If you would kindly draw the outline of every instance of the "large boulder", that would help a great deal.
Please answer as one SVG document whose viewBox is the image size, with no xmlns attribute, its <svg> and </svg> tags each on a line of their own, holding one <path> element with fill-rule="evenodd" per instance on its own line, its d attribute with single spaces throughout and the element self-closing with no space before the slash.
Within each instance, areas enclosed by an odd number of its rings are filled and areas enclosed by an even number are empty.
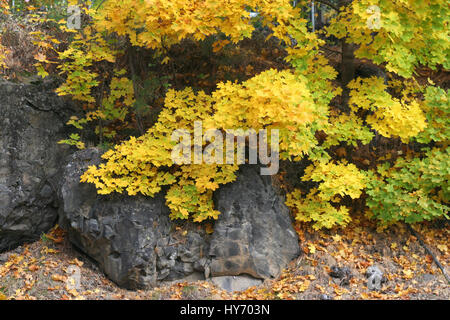
<svg viewBox="0 0 450 320">
<path fill-rule="evenodd" d="M 220 188 L 216 193 L 216 207 L 221 213 L 215 225 L 210 247 L 211 267 L 211 275 L 216 276 L 247 274 L 257 278 L 273 278 L 278 276 L 283 268 L 292 260 L 299 255 L 300 251 L 297 234 L 293 228 L 289 210 L 284 203 L 284 199 L 271 180 L 271 176 L 262 176 L 258 166 L 252 165 L 245 165 L 241 167 L 236 181 Z"/>
<path fill-rule="evenodd" d="M 100 152 L 96 149 L 86 149 L 73 154 L 65 170 L 60 194 L 62 201 L 60 220 L 60 224 L 67 229 L 70 241 L 76 246 L 98 262 L 101 269 L 115 282 L 121 286 L 132 289 L 149 287 L 154 285 L 159 281 L 168 281 L 186 277 L 196 272 L 203 272 L 206 261 L 208 235 L 202 229 L 192 223 L 172 223 L 169 218 L 169 210 L 166 206 L 164 197 L 161 193 L 153 198 L 138 196 L 111 195 L 103 196 L 97 195 L 94 185 L 79 182 L 81 174 L 91 165 L 100 163 Z"/>
<path fill-rule="evenodd" d="M 13 248 L 27 241 L 32 241 L 53 226 L 57 218 L 57 195 L 59 171 L 63 160 L 70 150 L 69 146 L 57 144 L 59 140 L 67 136 L 66 127 L 68 104 L 60 97 L 53 93 L 54 86 L 48 83 L 26 85 L 0 81 L 0 232 L 0 252 Z"/>
<path fill-rule="evenodd" d="M 248 166 L 242 167 L 238 180 L 217 193 L 218 208 L 223 211 L 215 225 L 215 231 L 210 235 L 205 232 L 205 227 L 198 223 L 174 221 L 170 220 L 164 197 L 162 193 L 154 197 L 128 196 L 115 194 L 106 196 L 97 195 L 94 185 L 79 182 L 81 174 L 90 166 L 101 162 L 100 153 L 97 149 L 86 149 L 71 155 L 64 173 L 60 193 L 61 202 L 60 213 L 60 223 L 67 231 L 72 243 L 98 262 L 101 269 L 116 283 L 129 289 L 150 287 L 161 281 L 173 281 L 178 279 L 226 276 L 249 275 L 259 279 L 276 277 L 282 268 L 299 253 L 298 239 L 292 227 L 288 210 L 284 205 L 282 198 L 271 185 L 269 177 L 261 177 L 256 169 Z M 246 281 L 252 285 L 256 282 Z"/>
</svg>

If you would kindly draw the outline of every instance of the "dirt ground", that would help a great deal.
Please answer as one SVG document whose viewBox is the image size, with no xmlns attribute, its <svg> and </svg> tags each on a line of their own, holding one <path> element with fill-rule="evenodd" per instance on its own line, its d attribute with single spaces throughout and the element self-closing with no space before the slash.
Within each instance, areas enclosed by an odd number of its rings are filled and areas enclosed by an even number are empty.
<svg viewBox="0 0 450 320">
<path fill-rule="evenodd" d="M 75 299 L 102 300 L 128 299 L 132 300 L 151 299 L 215 299 L 290 299 L 296 300 L 313 299 L 364 299 L 387 300 L 393 299 L 448 300 L 450 296 L 450 286 L 440 270 L 415 237 L 403 226 L 393 226 L 384 231 L 376 230 L 376 226 L 372 221 L 355 221 L 345 229 L 320 232 L 313 232 L 306 226 L 296 226 L 303 252 L 301 256 L 290 264 L 278 279 L 264 281 L 262 285 L 250 288 L 245 291 L 231 293 L 218 288 L 208 281 L 181 282 L 145 290 L 131 291 L 120 288 L 108 279 L 92 261 L 71 246 L 61 229 L 56 227 L 38 241 L 19 247 L 12 251 L 0 254 L 0 299 L 67 300 Z M 427 245 L 449 274 L 449 246 L 448 242 L 450 231 L 448 224 L 435 224 L 414 225 L 417 233 Z M 369 290 L 365 274 L 368 266 L 377 265 L 384 273 L 386 281 L 379 290 Z M 349 269 L 344 278 L 331 277 L 332 270 L 337 271 L 336 267 Z M 74 277 L 73 270 L 79 270 L 80 285 L 76 287 Z"/>
</svg>

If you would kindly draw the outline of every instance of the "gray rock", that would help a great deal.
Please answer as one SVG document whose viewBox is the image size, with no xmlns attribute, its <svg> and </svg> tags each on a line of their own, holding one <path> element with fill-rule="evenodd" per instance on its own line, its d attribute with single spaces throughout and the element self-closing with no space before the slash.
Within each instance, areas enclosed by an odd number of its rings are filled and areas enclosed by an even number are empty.
<svg viewBox="0 0 450 320">
<path fill-rule="evenodd" d="M 431 282 L 435 280 L 436 280 L 436 276 L 432 274 L 424 274 L 419 277 L 420 281 L 422 281 L 426 283 Z"/>
<path fill-rule="evenodd" d="M 258 166 L 252 165 L 242 165 L 236 181 L 220 188 L 216 193 L 216 207 L 221 213 L 215 225 L 209 252 L 211 259 L 210 271 L 212 276 L 248 274 L 256 278 L 264 279 L 277 277 L 286 265 L 300 254 L 300 250 L 297 235 L 293 228 L 288 208 L 284 205 L 284 199 L 274 187 L 269 176 L 261 176 Z"/>
<path fill-rule="evenodd" d="M 165 204 L 165 200 L 162 194 L 152 197 L 115 195 L 103 196 L 97 195 L 94 185 L 79 182 L 81 174 L 86 170 L 88 166 L 100 163 L 100 151 L 96 149 L 87 149 L 75 153 L 71 156 L 65 169 L 60 195 L 62 203 L 60 214 L 60 223 L 68 232 L 70 241 L 89 256 L 98 262 L 100 269 L 105 272 L 108 277 L 119 285 L 130 289 L 145 288 L 155 285 L 160 281 L 167 281 L 184 278 L 194 273 L 194 269 L 204 273 L 204 268 L 200 262 L 205 257 L 208 250 L 207 234 L 192 223 L 178 224 L 169 220 L 169 210 Z M 176 226 L 181 226 L 183 230 L 188 231 L 186 235 L 176 230 Z"/>
<path fill-rule="evenodd" d="M 7 262 L 9 260 L 10 254 L 7 252 L 0 254 L 0 264 Z"/>
<path fill-rule="evenodd" d="M 282 199 L 275 191 L 270 182 L 270 177 L 260 177 L 258 169 L 245 167 L 242 171 L 237 181 L 218 193 L 218 209 L 222 211 L 212 235 L 208 235 L 198 223 L 171 221 L 163 194 L 158 194 L 154 198 L 138 196 L 111 195 L 103 196 L 97 195 L 94 185 L 79 182 L 81 174 L 90 166 L 101 162 L 100 153 L 97 149 L 87 149 L 75 153 L 70 158 L 64 172 L 60 195 L 61 206 L 60 213 L 60 225 L 66 229 L 71 242 L 95 260 L 108 277 L 121 286 L 132 289 L 149 287 L 159 283 L 181 279 L 197 278 L 200 273 L 206 278 L 220 276 L 237 276 L 243 274 L 251 275 L 257 278 L 275 277 L 294 258 L 299 254 L 298 238 L 292 227 L 289 213 Z M 230 284 L 230 288 L 237 288 L 235 284 Z"/>
<path fill-rule="evenodd" d="M 243 291 L 253 286 L 259 286 L 264 282 L 260 279 L 256 279 L 252 277 L 245 275 L 241 275 L 239 276 L 224 276 L 212 277 L 211 280 L 212 283 L 221 288 L 230 292 L 239 291 Z"/>
<path fill-rule="evenodd" d="M 339 285 L 343 286 L 351 284 L 350 283 L 350 281 L 353 276 L 351 270 L 347 267 L 340 267 L 336 265 L 332 266 L 329 273 L 332 278 L 334 283 L 339 283 Z"/>
<path fill-rule="evenodd" d="M 67 102 L 53 93 L 53 89 L 49 83 L 43 83 L 39 85 L 26 85 L 0 81 L 0 233 L 0 251 L 10 250 L 24 242 L 35 240 L 44 232 L 48 231 L 54 224 L 57 218 L 57 199 L 56 192 L 58 188 L 61 165 L 71 148 L 66 145 L 56 144 L 60 140 L 67 137 L 68 133 L 65 124 L 71 112 Z"/>
</svg>

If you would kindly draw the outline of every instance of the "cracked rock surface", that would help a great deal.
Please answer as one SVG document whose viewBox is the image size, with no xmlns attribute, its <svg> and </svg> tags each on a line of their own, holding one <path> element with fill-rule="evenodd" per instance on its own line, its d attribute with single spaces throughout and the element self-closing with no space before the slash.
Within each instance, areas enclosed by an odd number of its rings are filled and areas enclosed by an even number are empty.
<svg viewBox="0 0 450 320">
<path fill-rule="evenodd" d="M 238 180 L 228 185 L 216 194 L 217 208 L 222 212 L 215 224 L 213 234 L 206 234 L 204 226 L 187 221 L 171 221 L 163 193 L 159 194 L 154 197 L 129 196 L 113 194 L 106 196 L 97 195 L 94 185 L 79 182 L 80 175 L 91 165 L 100 163 L 100 152 L 96 149 L 86 149 L 75 153 L 70 158 L 64 172 L 60 194 L 61 200 L 60 223 L 67 231 L 71 242 L 96 261 L 108 277 L 121 286 L 129 289 L 151 287 L 161 282 L 178 280 L 200 275 L 204 278 L 224 276 L 243 276 L 260 279 L 276 277 L 287 264 L 299 254 L 298 238 L 292 227 L 288 210 L 284 205 L 283 199 L 271 186 L 269 177 L 261 178 L 257 169 L 245 166 L 239 171 Z M 230 282 L 224 281 L 225 285 L 231 288 Z"/>
<path fill-rule="evenodd" d="M 0 252 L 12 249 L 25 242 L 34 240 L 53 226 L 57 218 L 57 192 L 62 161 L 71 150 L 68 146 L 56 143 L 67 136 L 66 122 L 69 116 L 65 114 L 68 105 L 64 99 L 54 94 L 50 84 L 42 83 L 38 85 L 15 84 L 7 81 L 0 81 Z"/>
</svg>

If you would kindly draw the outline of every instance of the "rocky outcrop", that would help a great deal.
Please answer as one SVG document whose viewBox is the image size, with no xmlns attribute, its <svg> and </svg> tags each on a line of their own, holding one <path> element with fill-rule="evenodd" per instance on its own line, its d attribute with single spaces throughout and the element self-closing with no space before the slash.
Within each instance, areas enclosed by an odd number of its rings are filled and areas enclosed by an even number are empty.
<svg viewBox="0 0 450 320">
<path fill-rule="evenodd" d="M 79 248 L 98 262 L 100 267 L 113 281 L 126 288 L 145 288 L 156 284 L 161 281 L 169 281 L 186 278 L 201 273 L 204 278 L 214 277 L 216 282 L 225 284 L 230 289 L 243 286 L 241 282 L 237 286 L 221 276 L 249 275 L 255 278 L 268 278 L 277 276 L 283 267 L 299 253 L 298 239 L 292 227 L 288 210 L 284 205 L 282 199 L 271 185 L 269 177 L 261 177 L 257 168 L 243 166 L 237 181 L 227 186 L 216 195 L 217 204 L 222 213 L 215 225 L 213 235 L 206 234 L 204 226 L 195 223 L 171 221 L 162 193 L 154 198 L 118 195 L 98 196 L 93 185 L 78 182 L 81 174 L 91 165 L 100 163 L 100 152 L 95 149 L 88 149 L 74 153 L 65 169 L 60 195 L 62 205 L 60 209 L 60 224 L 67 229 L 70 240 Z M 250 286 L 261 281 L 246 281 Z"/>
<path fill-rule="evenodd" d="M 279 275 L 282 269 L 300 253 L 298 238 L 293 228 L 288 209 L 284 203 L 283 198 L 271 183 L 271 177 L 260 175 L 258 167 L 253 165 L 245 165 L 240 168 L 237 180 L 233 183 L 221 187 L 216 194 L 216 207 L 221 213 L 215 225 L 210 247 L 211 267 L 211 274 L 215 276 L 247 274 L 257 278 L 273 278 Z"/>
<path fill-rule="evenodd" d="M 69 237 L 72 243 L 98 262 L 102 270 L 116 283 L 127 288 L 143 288 L 155 285 L 159 281 L 166 281 L 178 279 L 188 276 L 196 271 L 205 272 L 208 237 L 203 229 L 191 223 L 172 223 L 169 218 L 169 211 L 165 204 L 165 200 L 162 194 L 158 195 L 153 198 L 135 196 L 131 197 L 120 195 L 97 196 L 94 185 L 79 182 L 81 174 L 91 165 L 100 163 L 100 152 L 96 149 L 87 149 L 74 154 L 66 167 L 60 195 L 62 200 L 60 224 L 67 229 Z"/>
<path fill-rule="evenodd" d="M 163 193 L 153 197 L 126 196 L 116 194 L 105 196 L 98 195 L 93 185 L 80 182 L 80 176 L 89 166 L 101 163 L 101 152 L 97 149 L 88 149 L 76 152 L 72 148 L 56 143 L 69 135 L 65 122 L 73 112 L 67 102 L 53 93 L 54 86 L 48 83 L 32 84 L 16 84 L 0 81 L 0 208 L 0 252 L 8 250 L 25 242 L 34 240 L 55 225 L 59 216 L 59 224 L 67 230 L 70 241 L 98 263 L 101 269 L 116 283 L 127 288 L 145 288 L 161 282 L 189 278 L 210 278 L 230 290 L 260 283 L 262 279 L 276 277 L 287 264 L 299 254 L 298 238 L 292 227 L 289 213 L 283 198 L 272 185 L 270 176 L 261 176 L 258 167 L 245 165 L 241 167 L 236 181 L 218 190 L 215 195 L 216 207 L 222 212 L 215 224 L 213 234 L 206 233 L 204 226 L 187 221 L 171 221 Z"/>
<path fill-rule="evenodd" d="M 68 118 L 65 113 L 68 109 L 68 105 L 64 100 L 53 93 L 51 84 L 26 85 L 0 81 L 0 251 L 10 250 L 26 241 L 34 240 L 53 226 L 57 218 L 57 199 L 56 194 L 61 165 L 70 148 L 56 143 L 67 135 L 65 123 Z"/>
</svg>

